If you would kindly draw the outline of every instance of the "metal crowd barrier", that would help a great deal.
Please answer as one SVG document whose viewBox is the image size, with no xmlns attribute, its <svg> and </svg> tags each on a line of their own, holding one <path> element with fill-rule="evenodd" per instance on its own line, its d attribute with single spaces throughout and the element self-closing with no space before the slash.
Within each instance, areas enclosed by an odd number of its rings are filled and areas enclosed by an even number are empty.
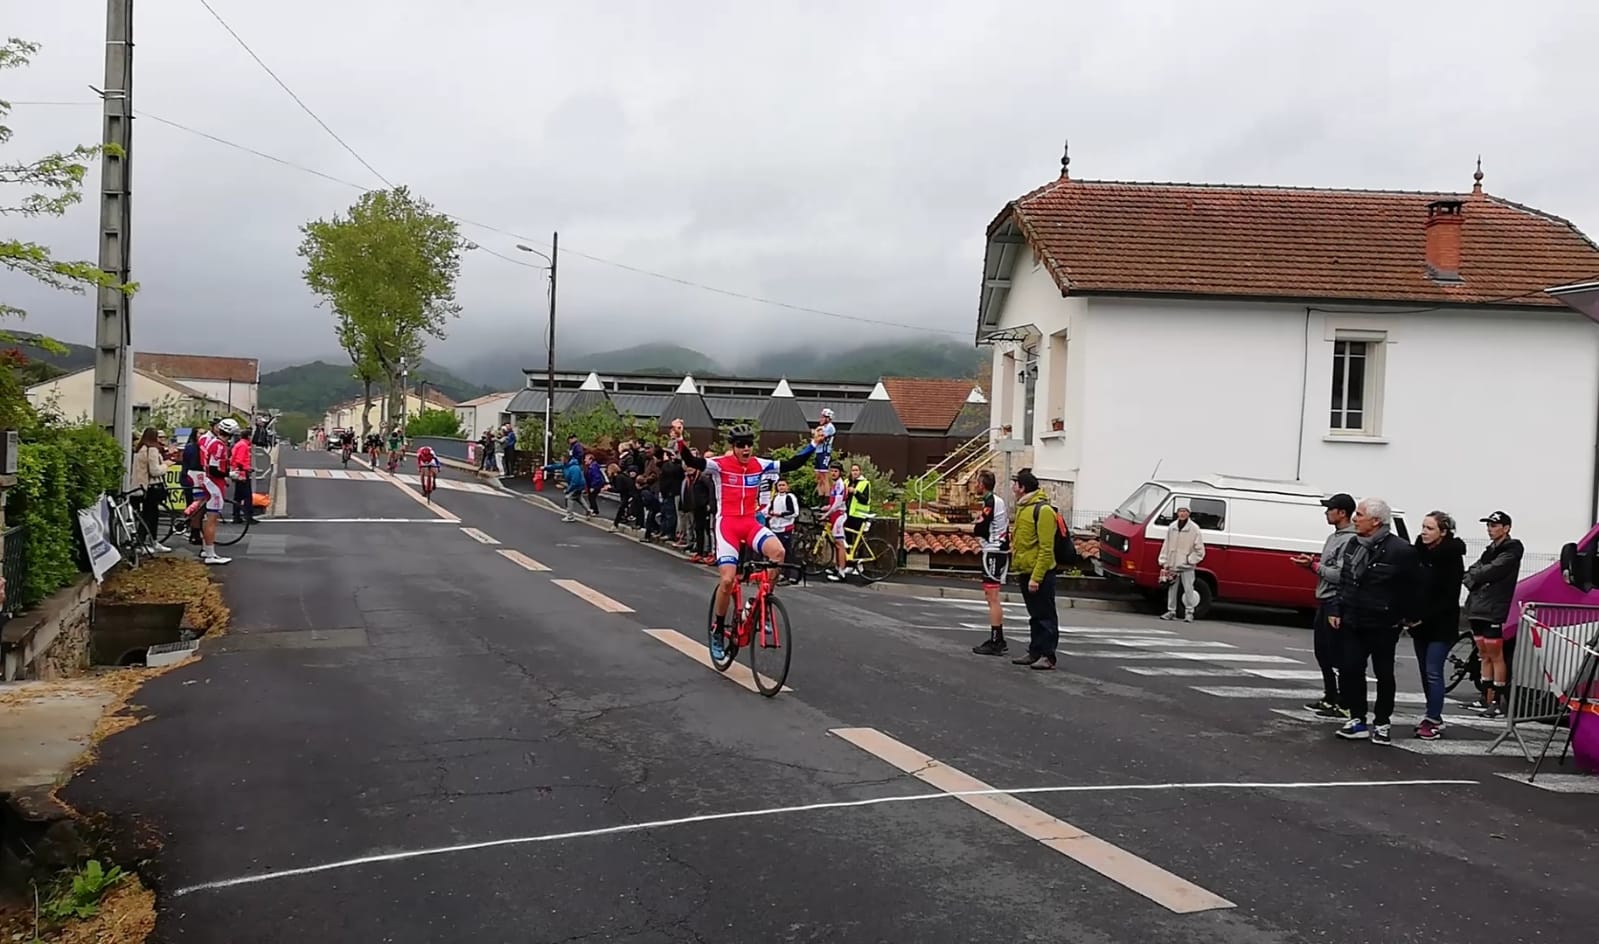
<svg viewBox="0 0 1599 944">
<path fill-rule="evenodd" d="M 1505 730 L 1488 747 L 1490 754 L 1508 739 L 1513 739 L 1529 763 L 1534 760 L 1533 752 L 1519 728 L 1528 723 L 1551 724 L 1540 753 L 1546 753 L 1560 723 L 1569 716 L 1576 721 L 1574 710 L 1597 694 L 1594 689 L 1595 666 L 1599 663 L 1599 606 L 1529 604 L 1525 605 L 1519 621 L 1516 651 L 1511 666 Z"/>
</svg>

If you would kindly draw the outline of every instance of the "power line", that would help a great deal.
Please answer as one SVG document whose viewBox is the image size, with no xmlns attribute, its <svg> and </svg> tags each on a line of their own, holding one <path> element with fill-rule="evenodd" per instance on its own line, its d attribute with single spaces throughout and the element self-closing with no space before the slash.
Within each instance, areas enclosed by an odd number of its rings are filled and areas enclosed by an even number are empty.
<svg viewBox="0 0 1599 944">
<path fill-rule="evenodd" d="M 363 190 L 367 189 L 358 184 L 270 154 L 216 136 L 172 120 L 148 113 L 142 110 L 135 110 L 135 116 L 145 118 L 206 139 L 303 172 L 337 183 Z"/>
<path fill-rule="evenodd" d="M 198 1 L 242 48 L 294 101 L 304 111 L 325 131 L 361 164 L 388 187 L 393 188 L 393 184 L 335 132 L 265 63 L 245 41 L 216 11 L 207 0 Z"/>
</svg>

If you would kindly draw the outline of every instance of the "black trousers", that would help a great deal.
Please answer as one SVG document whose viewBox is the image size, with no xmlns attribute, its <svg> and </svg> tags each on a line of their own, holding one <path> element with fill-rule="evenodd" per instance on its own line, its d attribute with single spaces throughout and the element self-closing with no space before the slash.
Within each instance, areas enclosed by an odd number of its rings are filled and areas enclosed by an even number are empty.
<svg viewBox="0 0 1599 944">
<path fill-rule="evenodd" d="M 1365 720 L 1368 712 L 1367 689 L 1365 674 L 1368 661 L 1376 680 L 1376 702 L 1371 708 L 1372 722 L 1378 725 L 1390 724 L 1396 696 L 1395 655 L 1400 633 L 1400 627 L 1346 615 L 1337 631 L 1342 636 L 1345 654 L 1344 668 L 1340 679 L 1344 706 L 1355 720 Z"/>
<path fill-rule="evenodd" d="M 1030 636 L 1028 655 L 1045 657 L 1052 661 L 1056 661 L 1059 638 L 1059 629 L 1055 591 L 1056 573 L 1050 570 L 1041 580 L 1037 592 L 1029 589 L 1030 573 L 1024 572 L 1017 576 L 1020 591 L 1028 616 Z"/>
<path fill-rule="evenodd" d="M 159 541 L 163 536 L 158 529 L 160 524 L 160 512 L 166 497 L 165 491 L 157 491 L 147 487 L 141 502 L 140 512 L 150 540 Z"/>
<path fill-rule="evenodd" d="M 697 508 L 693 511 L 694 531 L 691 546 L 695 552 L 703 555 L 712 553 L 714 549 L 711 540 L 711 515 L 709 509 Z"/>
<path fill-rule="evenodd" d="M 1324 691 L 1323 699 L 1333 705 L 1342 706 L 1339 679 L 1345 660 L 1341 634 L 1330 626 L 1327 615 L 1327 604 L 1323 601 L 1316 610 L 1313 625 L 1313 640 L 1314 654 L 1322 675 Z"/>
</svg>

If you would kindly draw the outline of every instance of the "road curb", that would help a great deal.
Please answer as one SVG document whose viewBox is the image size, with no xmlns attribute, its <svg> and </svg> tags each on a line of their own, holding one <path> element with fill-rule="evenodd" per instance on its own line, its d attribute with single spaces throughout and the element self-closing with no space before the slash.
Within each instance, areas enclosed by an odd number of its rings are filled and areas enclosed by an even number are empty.
<svg viewBox="0 0 1599 944">
<path fill-rule="evenodd" d="M 948 599 L 971 600 L 985 600 L 984 592 L 978 588 L 945 586 L 929 586 L 886 581 L 868 585 L 866 589 L 876 592 L 899 596 L 921 597 L 926 596 Z M 1057 608 L 1091 610 L 1111 612 L 1139 612 L 1137 602 L 1084 597 L 1057 596 Z M 1000 594 L 1002 602 L 1022 602 L 1021 593 L 1014 591 L 1005 591 Z"/>
</svg>

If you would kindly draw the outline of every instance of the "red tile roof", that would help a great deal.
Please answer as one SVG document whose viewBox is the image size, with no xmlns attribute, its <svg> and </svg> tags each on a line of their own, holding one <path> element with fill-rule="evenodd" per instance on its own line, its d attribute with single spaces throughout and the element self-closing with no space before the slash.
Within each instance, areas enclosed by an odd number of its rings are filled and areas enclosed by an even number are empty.
<svg viewBox="0 0 1599 944">
<path fill-rule="evenodd" d="M 914 553 L 938 553 L 976 555 L 981 552 L 981 545 L 976 537 L 968 533 L 923 531 L 907 529 L 904 535 L 905 550 Z"/>
<path fill-rule="evenodd" d="M 170 379 L 209 381 L 231 381 L 235 383 L 254 384 L 259 382 L 259 367 L 257 359 L 248 358 L 143 352 L 136 352 L 134 366 L 139 369 L 162 375 Z"/>
<path fill-rule="evenodd" d="M 1007 205 L 988 229 L 991 237 L 1013 218 L 1063 291 L 1448 303 L 1487 303 L 1515 298 L 1516 304 L 1555 305 L 1559 302 L 1540 293 L 1543 288 L 1593 277 L 1599 270 L 1599 248 L 1566 220 L 1480 191 L 1462 194 L 1074 180 L 1063 177 Z M 1437 200 L 1464 200 L 1459 283 L 1441 283 L 1429 278 L 1425 263 L 1427 204 Z"/>
<path fill-rule="evenodd" d="M 882 381 L 895 410 L 908 430 L 928 430 L 947 431 L 955 420 L 975 384 L 972 380 L 937 378 L 895 378 L 883 377 Z"/>
</svg>

